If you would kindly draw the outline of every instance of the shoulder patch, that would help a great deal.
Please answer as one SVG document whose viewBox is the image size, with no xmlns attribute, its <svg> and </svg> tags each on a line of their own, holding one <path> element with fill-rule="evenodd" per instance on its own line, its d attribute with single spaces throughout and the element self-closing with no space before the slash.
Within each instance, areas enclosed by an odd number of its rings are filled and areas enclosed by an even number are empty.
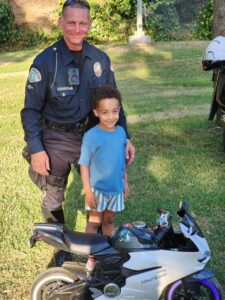
<svg viewBox="0 0 225 300">
<path fill-rule="evenodd" d="M 42 78 L 40 71 L 36 68 L 31 68 L 29 74 L 28 79 L 30 83 L 39 82 L 43 79 Z"/>
<path fill-rule="evenodd" d="M 95 62 L 94 67 L 93 65 L 95 75 L 98 77 L 101 77 L 102 73 L 102 67 L 100 62 Z"/>
</svg>

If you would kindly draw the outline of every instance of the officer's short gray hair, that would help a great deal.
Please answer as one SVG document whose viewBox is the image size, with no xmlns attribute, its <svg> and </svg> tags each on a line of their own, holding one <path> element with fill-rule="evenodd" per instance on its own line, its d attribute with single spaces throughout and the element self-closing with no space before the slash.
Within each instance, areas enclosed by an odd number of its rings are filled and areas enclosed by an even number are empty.
<svg viewBox="0 0 225 300">
<path fill-rule="evenodd" d="M 89 3 L 85 0 L 68 0 L 64 2 L 62 10 L 62 14 L 63 14 L 65 9 L 67 8 L 65 7 L 72 7 L 81 8 L 85 8 L 89 10 L 90 12 L 90 7 Z"/>
</svg>

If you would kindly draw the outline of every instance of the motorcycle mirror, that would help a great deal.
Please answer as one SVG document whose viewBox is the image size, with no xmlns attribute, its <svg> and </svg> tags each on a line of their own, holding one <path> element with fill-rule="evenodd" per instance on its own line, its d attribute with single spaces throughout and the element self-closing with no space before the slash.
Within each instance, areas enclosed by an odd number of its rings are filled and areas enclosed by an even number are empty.
<svg viewBox="0 0 225 300">
<path fill-rule="evenodd" d="M 183 218 L 185 214 L 188 210 L 188 206 L 189 207 L 187 203 L 184 201 L 180 201 L 179 210 L 177 211 L 177 215 L 182 218 Z"/>
<path fill-rule="evenodd" d="M 161 208 L 157 208 L 157 213 L 162 214 L 166 212 L 165 209 Z"/>
</svg>

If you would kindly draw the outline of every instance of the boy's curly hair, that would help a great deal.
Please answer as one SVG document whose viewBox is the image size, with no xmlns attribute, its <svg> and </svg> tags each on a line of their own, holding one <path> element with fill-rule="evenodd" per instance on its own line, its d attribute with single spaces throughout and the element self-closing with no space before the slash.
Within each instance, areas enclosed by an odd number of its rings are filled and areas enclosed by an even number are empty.
<svg viewBox="0 0 225 300">
<path fill-rule="evenodd" d="M 92 97 L 92 106 L 95 110 L 98 106 L 100 101 L 105 99 L 107 98 L 112 99 L 110 98 L 114 98 L 118 100 L 120 106 L 121 106 L 122 98 L 120 93 L 119 90 L 107 84 L 106 84 L 94 89 Z"/>
</svg>

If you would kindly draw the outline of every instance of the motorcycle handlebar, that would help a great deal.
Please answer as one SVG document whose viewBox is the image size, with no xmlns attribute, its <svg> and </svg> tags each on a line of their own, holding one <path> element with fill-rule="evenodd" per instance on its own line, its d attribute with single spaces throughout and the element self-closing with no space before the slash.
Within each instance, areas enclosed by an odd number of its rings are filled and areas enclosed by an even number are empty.
<svg viewBox="0 0 225 300">
<path fill-rule="evenodd" d="M 29 247 L 32 248 L 34 247 L 37 241 L 37 232 L 38 231 L 34 230 L 32 235 L 31 236 L 29 240 Z"/>
</svg>

